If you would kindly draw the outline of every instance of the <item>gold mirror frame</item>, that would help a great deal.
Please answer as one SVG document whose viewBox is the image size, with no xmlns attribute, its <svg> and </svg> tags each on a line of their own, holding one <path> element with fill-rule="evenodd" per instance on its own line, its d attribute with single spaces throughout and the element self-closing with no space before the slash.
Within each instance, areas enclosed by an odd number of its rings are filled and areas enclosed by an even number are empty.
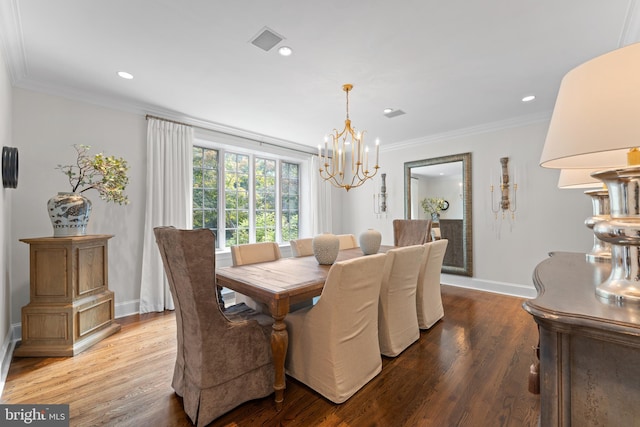
<svg viewBox="0 0 640 427">
<path fill-rule="evenodd" d="M 446 163 L 462 161 L 463 217 L 462 246 L 463 266 L 461 267 L 446 265 L 443 264 L 442 273 L 455 274 L 469 276 L 473 275 L 472 213 L 472 171 L 471 152 L 408 162 L 404 163 L 405 219 L 411 219 L 411 169 L 415 168 Z"/>
</svg>

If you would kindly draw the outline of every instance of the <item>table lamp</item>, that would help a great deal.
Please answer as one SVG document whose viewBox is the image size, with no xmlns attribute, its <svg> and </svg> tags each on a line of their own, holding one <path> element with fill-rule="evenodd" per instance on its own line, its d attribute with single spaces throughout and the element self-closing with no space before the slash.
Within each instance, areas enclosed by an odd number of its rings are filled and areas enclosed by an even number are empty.
<svg viewBox="0 0 640 427">
<path fill-rule="evenodd" d="M 562 189 L 593 189 L 585 191 L 585 194 L 591 198 L 592 204 L 593 215 L 585 220 L 585 224 L 591 231 L 598 222 L 610 219 L 610 208 L 608 191 L 601 181 L 590 174 L 597 170 L 587 169 L 564 169 L 560 171 L 558 187 Z M 594 234 L 593 241 L 593 248 L 585 255 L 588 262 L 611 262 L 611 248 L 610 244 L 601 240 Z"/>
<path fill-rule="evenodd" d="M 591 175 L 604 183 L 608 189 L 611 219 L 596 223 L 593 229 L 599 239 L 611 244 L 611 273 L 608 279 L 596 287 L 596 294 L 604 300 L 622 305 L 629 303 L 640 303 L 640 165 L 640 152 L 637 148 L 640 144 L 640 42 L 610 52 L 586 62 L 570 71 L 562 80 L 540 161 L 541 166 L 564 169 L 600 169 Z"/>
</svg>

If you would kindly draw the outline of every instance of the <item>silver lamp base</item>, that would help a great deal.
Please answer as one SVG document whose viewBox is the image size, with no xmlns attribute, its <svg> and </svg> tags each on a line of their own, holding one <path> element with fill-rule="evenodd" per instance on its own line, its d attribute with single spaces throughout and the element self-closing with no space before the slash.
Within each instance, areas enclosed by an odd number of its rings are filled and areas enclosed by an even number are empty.
<svg viewBox="0 0 640 427">
<path fill-rule="evenodd" d="M 594 226 L 599 222 L 611 219 L 610 218 L 609 199 L 609 194 L 607 189 L 599 189 L 595 190 L 585 191 L 586 195 L 590 196 L 592 202 L 593 216 L 585 220 L 585 225 L 593 231 Z M 594 239 L 593 246 L 590 252 L 585 255 L 588 262 L 611 262 L 611 245 L 608 243 L 601 240 L 594 234 L 593 241 Z"/>
<path fill-rule="evenodd" d="M 596 222 L 593 228 L 595 235 L 601 240 L 611 245 L 611 260 L 612 268 L 609 278 L 596 287 L 595 291 L 598 296 L 608 301 L 621 305 L 628 303 L 640 303 L 640 167 L 634 166 L 625 168 L 595 172 L 592 176 L 603 181 L 608 189 L 611 219 Z"/>
</svg>

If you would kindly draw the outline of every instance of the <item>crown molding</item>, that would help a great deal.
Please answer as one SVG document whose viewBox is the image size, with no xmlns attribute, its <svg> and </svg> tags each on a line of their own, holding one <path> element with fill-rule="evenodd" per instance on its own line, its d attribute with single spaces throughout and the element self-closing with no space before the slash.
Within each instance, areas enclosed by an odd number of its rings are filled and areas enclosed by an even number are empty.
<svg viewBox="0 0 640 427">
<path fill-rule="evenodd" d="M 234 127 L 187 115 L 173 110 L 161 108 L 154 105 L 137 101 L 124 99 L 104 94 L 97 94 L 33 81 L 29 79 L 22 79 L 15 87 L 26 90 L 60 97 L 101 107 L 143 116 L 150 115 L 184 123 L 207 131 L 211 131 L 252 140 L 256 142 L 279 146 L 283 148 L 304 152 L 311 155 L 315 153 L 315 148 L 292 141 L 281 139 L 239 128 Z"/>
<path fill-rule="evenodd" d="M 12 85 L 15 85 L 26 77 L 28 69 L 27 64 L 26 53 L 24 49 L 24 45 L 19 6 L 18 0 L 4 0 L 0 2 L 0 43 L 3 51 L 6 56 L 5 63 Z"/>
<path fill-rule="evenodd" d="M 380 151 L 394 151 L 415 148 L 428 144 L 454 139 L 513 128 L 541 122 L 549 121 L 551 117 L 552 111 L 520 116 L 513 118 L 455 130 L 404 141 L 387 145 Z"/>
</svg>

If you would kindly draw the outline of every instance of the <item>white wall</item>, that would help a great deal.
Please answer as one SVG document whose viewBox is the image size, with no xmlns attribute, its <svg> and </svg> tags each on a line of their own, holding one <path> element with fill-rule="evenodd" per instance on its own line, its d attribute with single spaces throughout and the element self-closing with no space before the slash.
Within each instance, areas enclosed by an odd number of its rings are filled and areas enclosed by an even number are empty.
<svg viewBox="0 0 640 427">
<path fill-rule="evenodd" d="M 511 285 L 523 287 L 530 296 L 534 295 L 531 277 L 536 264 L 547 257 L 548 251 L 561 250 L 586 252 L 591 248 L 593 236 L 582 223 L 591 213 L 591 200 L 579 190 L 557 190 L 558 171 L 539 168 L 538 163 L 548 123 L 541 122 L 511 128 L 441 140 L 406 143 L 399 149 L 381 149 L 381 173 L 387 173 L 388 211 L 386 217 L 377 218 L 373 211 L 373 193 L 379 191 L 379 179 L 349 192 L 333 189 L 333 232 L 359 234 L 368 228 L 375 228 L 383 232 L 383 244 L 393 244 L 392 219 L 404 217 L 404 162 L 466 152 L 472 152 L 474 268 L 473 278 L 445 275 L 446 283 L 503 291 Z M 17 240 L 21 238 L 51 236 L 52 230 L 46 210 L 46 201 L 57 192 L 69 190 L 65 176 L 53 168 L 75 160 L 74 143 L 92 145 L 93 151 L 125 157 L 131 165 L 131 183 L 127 190 L 132 203 L 127 206 L 107 204 L 89 193 L 94 205 L 88 233 L 116 235 L 110 242 L 109 284 L 116 296 L 116 313 L 122 315 L 137 311 L 144 220 L 146 121 L 142 115 L 121 112 L 59 97 L 20 89 L 14 89 L 13 123 L 14 145 L 20 147 L 20 186 L 13 196 L 11 241 L 12 323 L 20 322 L 20 308 L 29 301 L 28 246 Z M 499 170 L 499 157 L 510 156 L 510 164 L 518 168 L 519 182 L 517 219 L 513 225 L 496 223 L 489 207 L 489 185 L 491 170 Z"/>
<path fill-rule="evenodd" d="M 8 189 L 2 188 L 0 195 L 0 243 L 0 289 L 0 363 L 0 370 L 4 373 L 8 367 L 10 360 L 4 360 L 6 354 L 9 359 L 11 354 L 9 350 L 12 341 L 11 330 L 11 273 L 12 269 L 11 244 L 13 238 L 11 230 L 11 210 L 13 193 L 18 189 Z M 2 49 L 0 49 L 0 146 L 21 147 L 12 138 L 12 108 L 12 90 L 9 77 L 5 63 Z M 0 383 L 4 377 L 4 375 L 0 375 Z M 20 189 L 22 183 L 18 183 Z"/>
<path fill-rule="evenodd" d="M 388 201 L 389 212 L 386 218 L 377 218 L 369 207 L 372 194 L 377 190 L 371 182 L 351 192 L 343 200 L 343 210 L 351 214 L 343 216 L 342 228 L 358 234 L 369 228 L 376 228 L 383 233 L 383 244 L 393 244 L 392 219 L 404 217 L 404 162 L 467 152 L 472 152 L 473 234 L 473 279 L 462 276 L 444 275 L 443 282 L 489 290 L 511 292 L 508 288 L 520 287 L 524 294 L 534 296 L 532 274 L 536 265 L 548 256 L 549 251 L 564 251 L 587 252 L 593 244 L 593 234 L 584 225 L 584 220 L 591 215 L 591 200 L 580 190 L 560 190 L 556 187 L 559 171 L 541 168 L 538 164 L 548 125 L 546 121 L 498 130 L 437 140 L 407 143 L 400 149 L 381 149 L 381 172 L 387 172 Z M 511 165 L 516 167 L 519 175 L 516 220 L 513 225 L 496 222 L 490 208 L 489 186 L 491 169 L 495 172 L 500 168 L 499 157 L 509 156 Z"/>
<path fill-rule="evenodd" d="M 91 145 L 90 153 L 103 153 L 125 158 L 130 163 L 130 183 L 126 190 L 131 204 L 123 206 L 102 201 L 94 190 L 84 193 L 93 203 L 88 229 L 88 234 L 111 234 L 115 236 L 109 241 L 109 288 L 115 292 L 116 315 L 130 314 L 138 310 L 144 218 L 146 167 L 146 121 L 144 116 L 117 111 L 55 96 L 14 88 L 13 127 L 15 144 L 20 147 L 20 182 L 13 198 L 12 237 L 10 247 L 12 254 L 12 323 L 20 322 L 20 308 L 29 302 L 29 260 L 28 245 L 18 239 L 52 236 L 53 232 L 46 206 L 47 200 L 60 191 L 70 191 L 67 177 L 54 167 L 75 162 L 76 154 L 73 144 Z"/>
</svg>

